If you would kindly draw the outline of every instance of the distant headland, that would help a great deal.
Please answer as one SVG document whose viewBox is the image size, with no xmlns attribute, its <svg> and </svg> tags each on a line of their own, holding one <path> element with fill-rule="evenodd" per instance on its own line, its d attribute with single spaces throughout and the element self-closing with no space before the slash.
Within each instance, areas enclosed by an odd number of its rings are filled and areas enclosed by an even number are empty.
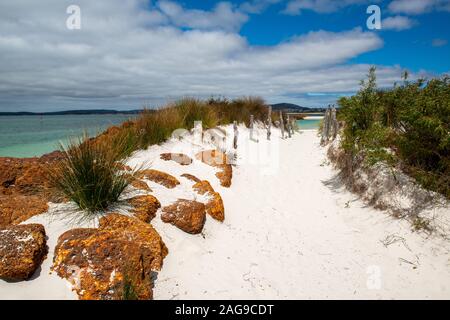
<svg viewBox="0 0 450 320">
<path fill-rule="evenodd" d="M 0 116 L 40 116 L 63 115 L 94 115 L 103 114 L 107 115 L 114 114 L 138 114 L 143 111 L 143 109 L 127 110 L 120 110 L 98 109 L 89 110 L 67 110 L 63 111 L 43 112 L 29 112 L 25 111 L 13 112 L 0 112 Z M 305 107 L 290 103 L 279 103 L 275 104 L 271 104 L 272 110 L 276 111 L 280 111 L 301 113 L 322 112 L 326 111 L 326 108 L 313 108 Z"/>
<path fill-rule="evenodd" d="M 28 112 L 24 111 L 20 112 L 0 112 L 0 116 L 34 116 L 38 115 L 39 116 L 44 115 L 48 116 L 49 115 L 80 115 L 103 114 L 138 114 L 143 111 L 142 109 L 138 110 L 128 110 L 122 111 L 102 109 L 96 109 L 92 110 L 68 110 L 64 111 L 46 112 Z"/>
</svg>

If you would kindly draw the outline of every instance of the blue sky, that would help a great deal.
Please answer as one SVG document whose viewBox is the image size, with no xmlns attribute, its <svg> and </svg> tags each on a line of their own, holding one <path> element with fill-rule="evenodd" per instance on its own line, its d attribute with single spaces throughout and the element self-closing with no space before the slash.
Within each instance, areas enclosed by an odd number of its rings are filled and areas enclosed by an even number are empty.
<svg viewBox="0 0 450 320">
<path fill-rule="evenodd" d="M 390 29 L 377 31 L 384 41 L 384 46 L 379 50 L 356 57 L 352 62 L 374 64 L 393 65 L 398 64 L 413 71 L 425 70 L 438 74 L 450 71 L 450 45 L 433 46 L 433 39 L 449 40 L 450 26 L 450 11 L 429 9 L 417 14 L 400 14 L 414 20 L 413 27 L 399 31 Z M 360 27 L 365 28 L 366 21 L 369 16 L 366 11 L 369 4 L 377 4 L 381 9 L 381 19 L 398 15 L 389 10 L 389 4 L 393 1 L 363 1 L 329 13 L 319 13 L 312 10 L 305 10 L 295 15 L 283 14 L 287 1 L 278 1 L 259 14 L 253 14 L 247 23 L 243 25 L 240 34 L 246 37 L 252 45 L 274 45 L 283 41 L 287 41 L 292 37 L 316 30 L 324 30 L 338 32 Z M 211 0 L 198 1 L 182 1 L 186 8 L 211 10 L 218 2 Z M 237 6 L 247 1 L 233 1 Z"/>
<path fill-rule="evenodd" d="M 184 96 L 206 97 L 222 95 L 232 97 L 247 95 L 261 95 L 268 103 L 289 102 L 307 106 L 322 106 L 335 102 L 338 97 L 354 93 L 370 65 L 377 65 L 379 86 L 387 87 L 398 81 L 403 70 L 409 70 L 412 78 L 439 76 L 450 71 L 450 0 L 249 0 L 229 1 L 115 0 L 77 1 L 55 0 L 7 0 L 0 2 L 0 111 L 41 111 L 96 108 L 135 109 L 144 106 L 155 107 Z M 369 30 L 366 25 L 368 5 L 377 4 L 381 9 L 381 30 Z M 65 11 L 70 4 L 76 4 L 80 10 L 80 28 L 68 29 L 67 20 L 72 16 Z"/>
</svg>

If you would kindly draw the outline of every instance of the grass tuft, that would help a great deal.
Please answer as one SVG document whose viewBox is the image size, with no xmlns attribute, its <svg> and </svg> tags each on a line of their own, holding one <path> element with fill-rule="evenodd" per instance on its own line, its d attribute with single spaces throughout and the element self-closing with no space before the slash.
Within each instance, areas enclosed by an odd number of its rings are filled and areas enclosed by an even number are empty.
<svg viewBox="0 0 450 320">
<path fill-rule="evenodd" d="M 123 155 L 125 140 L 114 139 L 115 146 L 113 147 L 104 141 L 93 141 L 86 133 L 80 138 L 71 140 L 68 147 L 60 146 L 64 158 L 57 165 L 54 171 L 50 172 L 50 177 L 52 184 L 68 198 L 76 203 L 80 208 L 90 214 L 104 210 L 111 204 L 117 201 L 124 189 L 131 183 L 130 174 L 120 171 L 120 160 Z"/>
</svg>

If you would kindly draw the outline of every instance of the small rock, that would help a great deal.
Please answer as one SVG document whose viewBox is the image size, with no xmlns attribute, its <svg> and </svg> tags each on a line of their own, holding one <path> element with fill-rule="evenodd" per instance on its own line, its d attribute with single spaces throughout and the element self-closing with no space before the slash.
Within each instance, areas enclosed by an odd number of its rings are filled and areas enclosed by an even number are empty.
<svg viewBox="0 0 450 320">
<path fill-rule="evenodd" d="M 134 215 L 134 216 L 143 221 L 149 223 L 156 215 L 157 210 L 161 207 L 161 205 L 157 198 L 151 195 L 144 195 L 140 196 L 137 196 L 128 200 L 129 204 L 134 207 L 131 211 Z"/>
<path fill-rule="evenodd" d="M 197 159 L 211 166 L 216 167 L 220 169 L 220 171 L 216 173 L 216 177 L 218 178 L 220 182 L 223 187 L 230 187 L 232 178 L 232 167 L 230 162 L 225 154 L 217 150 L 208 150 L 206 151 L 199 152 L 196 156 Z"/>
<path fill-rule="evenodd" d="M 179 199 L 171 205 L 167 206 L 162 209 L 161 219 L 163 222 L 170 223 L 174 225 L 185 232 L 193 234 L 197 234 L 201 232 L 203 228 L 206 219 L 205 206 L 204 204 L 199 202 L 190 200 L 183 199 Z"/>
<path fill-rule="evenodd" d="M 201 195 L 207 195 L 211 198 L 205 203 L 205 208 L 207 213 L 212 217 L 217 220 L 222 222 L 224 219 L 224 206 L 223 201 L 219 193 L 215 192 L 211 185 L 207 180 L 203 180 L 196 183 L 192 187 L 195 191 Z"/>
<path fill-rule="evenodd" d="M 180 184 L 180 182 L 174 177 L 164 172 L 152 169 L 146 169 L 148 170 L 143 170 L 138 173 L 138 177 L 144 177 L 149 180 L 153 181 L 166 187 L 171 189 L 176 187 L 176 186 Z"/>
<path fill-rule="evenodd" d="M 133 179 L 135 180 L 132 180 L 131 184 L 134 188 L 145 191 L 151 192 L 152 190 L 145 181 L 144 181 L 137 179 Z"/>
<path fill-rule="evenodd" d="M 46 239 L 45 230 L 43 226 L 39 224 L 25 224 L 6 227 L 0 230 L 0 278 L 8 280 L 22 280 L 29 279 L 40 265 L 45 258 L 48 250 L 46 243 Z"/>
<path fill-rule="evenodd" d="M 180 175 L 183 177 L 184 177 L 189 180 L 196 182 L 200 182 L 201 180 L 195 176 L 190 174 L 185 173 L 185 174 Z"/>
<path fill-rule="evenodd" d="M 180 164 L 181 165 L 189 165 L 192 163 L 192 159 L 188 156 L 184 154 L 180 153 L 164 153 L 160 155 L 160 157 L 162 160 L 169 161 L 171 160 L 176 162 Z"/>
</svg>

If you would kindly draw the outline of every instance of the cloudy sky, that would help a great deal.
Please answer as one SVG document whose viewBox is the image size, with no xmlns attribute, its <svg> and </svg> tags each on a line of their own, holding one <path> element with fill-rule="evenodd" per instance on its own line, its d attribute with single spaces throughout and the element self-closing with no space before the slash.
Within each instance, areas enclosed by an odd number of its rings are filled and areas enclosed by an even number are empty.
<svg viewBox="0 0 450 320">
<path fill-rule="evenodd" d="M 428 77 L 437 76 L 450 71 L 450 0 L 257 0 L 223 1 L 202 0 L 177 2 L 170 0 L 151 1 L 147 0 L 1 0 L 0 8 L 0 111 L 46 111 L 89 108 L 136 109 L 144 105 L 156 106 L 183 96 L 197 97 L 259 95 L 271 103 L 290 102 L 306 106 L 323 106 L 355 91 L 370 65 L 377 65 L 380 86 L 388 86 L 399 80 L 402 70 L 408 69 L 414 77 Z M 375 3 L 381 8 L 382 30 L 368 30 L 366 7 Z M 81 29 L 67 29 L 67 7 L 77 5 L 81 10 Z"/>
</svg>

